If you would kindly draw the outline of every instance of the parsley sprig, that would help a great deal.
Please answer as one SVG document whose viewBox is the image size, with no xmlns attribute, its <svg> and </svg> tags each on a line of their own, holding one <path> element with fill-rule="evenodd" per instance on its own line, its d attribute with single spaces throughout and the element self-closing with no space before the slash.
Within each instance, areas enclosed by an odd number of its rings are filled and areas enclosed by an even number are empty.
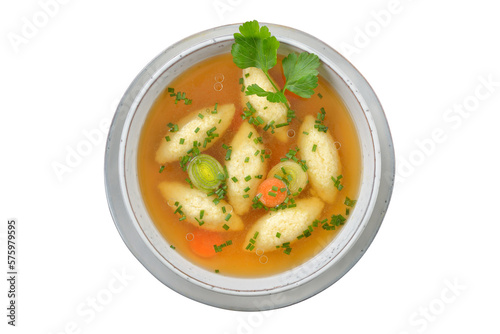
<svg viewBox="0 0 500 334">
<path fill-rule="evenodd" d="M 260 27 L 258 22 L 256 20 L 243 23 L 239 28 L 239 33 L 234 34 L 235 42 L 232 46 L 231 53 L 233 57 L 233 61 L 238 67 L 243 69 L 251 67 L 255 67 L 262 70 L 274 88 L 276 92 L 270 92 L 265 90 L 256 84 L 249 85 L 246 89 L 245 94 L 266 97 L 269 102 L 281 102 L 291 109 L 284 94 L 286 90 L 305 98 L 309 98 L 314 94 L 314 90 L 318 84 L 318 73 L 317 69 L 320 64 L 318 55 L 303 52 L 298 55 L 295 53 L 291 53 L 283 59 L 282 64 L 284 75 L 286 80 L 283 89 L 279 89 L 271 78 L 268 71 L 277 64 L 277 51 L 280 45 L 279 41 L 270 33 L 268 27 L 264 26 Z"/>
</svg>

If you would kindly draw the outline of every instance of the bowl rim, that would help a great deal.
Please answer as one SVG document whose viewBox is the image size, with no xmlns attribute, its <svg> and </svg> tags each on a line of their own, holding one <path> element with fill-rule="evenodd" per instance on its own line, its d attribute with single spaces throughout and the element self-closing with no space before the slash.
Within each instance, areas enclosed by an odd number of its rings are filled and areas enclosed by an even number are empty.
<svg viewBox="0 0 500 334">
<path fill-rule="evenodd" d="M 317 38 L 294 28 L 268 23 L 260 23 L 269 27 L 272 32 L 279 30 L 284 34 L 275 37 L 283 43 L 294 39 L 285 33 L 297 34 L 301 37 L 319 44 L 327 54 L 335 60 L 329 59 L 340 71 L 335 71 L 349 87 L 360 103 L 365 112 L 370 114 L 373 121 L 379 159 L 377 161 L 380 173 L 380 177 L 372 195 L 376 197 L 370 217 L 364 226 L 360 226 L 353 236 L 354 242 L 346 244 L 342 252 L 350 252 L 351 256 L 347 257 L 343 256 L 337 263 L 342 264 L 335 274 L 326 266 L 317 271 L 313 277 L 306 277 L 297 286 L 252 293 L 241 293 L 236 294 L 216 288 L 211 288 L 185 277 L 180 277 L 175 267 L 167 265 L 154 252 L 154 247 L 143 233 L 130 206 L 127 190 L 124 191 L 122 182 L 125 178 L 124 168 L 118 163 L 125 153 L 122 145 L 127 128 L 140 101 L 137 97 L 143 95 L 170 64 L 163 59 L 169 53 L 182 52 L 189 53 L 189 49 L 195 46 L 200 47 L 200 42 L 214 43 L 223 39 L 218 39 L 222 32 L 236 32 L 240 24 L 232 24 L 217 27 L 197 33 L 185 38 L 169 47 L 156 57 L 141 71 L 128 88 L 118 106 L 109 131 L 105 154 L 105 187 L 109 208 L 117 229 L 128 248 L 141 263 L 160 281 L 175 291 L 187 297 L 212 306 L 235 310 L 252 311 L 277 308 L 293 304 L 315 295 L 337 281 L 354 266 L 364 253 L 377 233 L 389 204 L 394 184 L 395 160 L 391 134 L 381 105 L 373 90 L 366 80 L 353 65 L 332 48 Z M 114 193 L 115 189 L 121 189 L 120 193 Z"/>
</svg>

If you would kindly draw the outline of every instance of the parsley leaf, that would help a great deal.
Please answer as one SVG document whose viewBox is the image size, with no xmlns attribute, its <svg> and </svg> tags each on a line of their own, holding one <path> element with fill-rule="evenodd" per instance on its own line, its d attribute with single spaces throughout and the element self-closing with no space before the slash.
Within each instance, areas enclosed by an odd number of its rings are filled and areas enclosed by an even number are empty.
<svg viewBox="0 0 500 334">
<path fill-rule="evenodd" d="M 278 40 L 270 34 L 269 29 L 265 26 L 259 27 L 259 23 L 255 20 L 254 21 L 244 22 L 239 28 L 240 33 L 234 33 L 235 42 L 232 46 L 231 53 L 232 54 L 234 63 L 240 68 L 256 67 L 266 72 L 277 64 L 277 51 L 280 44 Z"/>
<path fill-rule="evenodd" d="M 310 98 L 314 93 L 313 89 L 317 87 L 318 83 L 318 73 L 317 69 L 320 64 L 318 55 L 310 54 L 306 52 L 303 52 L 298 55 L 294 53 L 289 54 L 286 58 L 283 59 L 282 63 L 284 74 L 286 78 L 286 82 L 283 90 L 287 89 L 292 92 L 304 98 Z"/>
<path fill-rule="evenodd" d="M 248 86 L 246 91 L 245 94 L 248 95 L 254 95 L 254 94 L 260 97 L 266 97 L 268 101 L 273 102 L 281 102 L 285 104 L 286 105 L 287 104 L 287 100 L 285 96 L 282 91 L 274 92 L 265 91 L 265 90 L 256 84 L 253 84 Z"/>
</svg>

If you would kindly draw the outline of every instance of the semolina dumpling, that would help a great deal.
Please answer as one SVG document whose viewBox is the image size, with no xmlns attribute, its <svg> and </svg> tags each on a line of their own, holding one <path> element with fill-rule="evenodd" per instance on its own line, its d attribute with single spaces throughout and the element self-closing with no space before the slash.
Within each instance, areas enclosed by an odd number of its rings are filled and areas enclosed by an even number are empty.
<svg viewBox="0 0 500 334">
<path fill-rule="evenodd" d="M 179 213 L 186 216 L 186 221 L 196 226 L 206 230 L 224 232 L 224 231 L 235 231 L 242 230 L 244 226 L 241 218 L 236 213 L 230 213 L 230 217 L 227 221 L 228 212 L 223 212 L 223 207 L 229 210 L 230 206 L 226 201 L 222 200 L 217 204 L 213 203 L 214 196 L 207 196 L 207 193 L 191 187 L 189 185 L 176 182 L 163 182 L 159 184 L 159 188 L 165 200 L 171 202 L 178 202 L 178 206 L 174 206 L 173 209 L 181 208 Z M 200 220 L 201 212 L 203 209 L 203 216 Z M 227 230 L 224 227 L 225 224 L 229 227 Z M 205 222 L 201 226 L 199 221 Z"/>
<path fill-rule="evenodd" d="M 298 146 L 300 150 L 301 156 L 307 162 L 309 182 L 316 193 L 322 200 L 330 204 L 334 202 L 339 190 L 333 186 L 332 177 L 337 178 L 342 172 L 341 164 L 338 152 L 336 148 L 334 139 L 329 132 L 320 132 L 313 126 L 316 124 L 313 116 L 307 114 L 299 130 Z"/>
<path fill-rule="evenodd" d="M 252 204 L 252 200 L 256 194 L 258 186 L 261 181 L 262 177 L 266 172 L 267 161 L 261 157 L 262 152 L 265 148 L 262 143 L 254 141 L 258 133 L 254 127 L 246 121 L 241 126 L 231 142 L 232 152 L 230 160 L 226 162 L 229 178 L 227 182 L 228 188 L 227 195 L 230 203 L 237 214 L 242 215 L 248 212 Z M 260 179 L 255 177 L 261 175 Z M 234 177 L 236 182 L 231 179 Z M 257 155 L 255 153 L 259 151 Z"/>
<path fill-rule="evenodd" d="M 216 127 L 215 133 L 218 135 L 205 145 L 199 146 L 199 150 L 203 151 L 211 147 L 225 132 L 231 123 L 235 112 L 235 104 L 225 104 L 217 107 L 216 113 L 211 112 L 216 108 L 204 108 L 193 112 L 181 119 L 177 125 L 179 130 L 175 132 L 170 131 L 165 135 L 169 137 L 169 141 L 162 137 L 161 143 L 156 153 L 156 162 L 161 163 L 166 163 L 178 160 L 187 154 L 185 153 L 192 148 L 194 141 L 203 144 L 207 136 L 207 132 Z"/>
<path fill-rule="evenodd" d="M 255 249 L 259 249 L 266 252 L 276 250 L 276 246 L 280 246 L 284 243 L 296 241 L 299 235 L 303 233 L 321 213 L 324 207 L 323 201 L 314 197 L 302 199 L 296 201 L 296 207 L 272 212 L 263 216 L 258 220 L 254 224 L 247 234 L 246 241 L 250 240 L 258 231 L 258 235 L 254 242 Z M 242 246 L 246 249 L 246 243 Z"/>
<path fill-rule="evenodd" d="M 286 123 L 287 121 L 287 107 L 282 103 L 277 103 L 269 102 L 266 97 L 260 97 L 256 95 L 245 95 L 244 92 L 242 96 L 244 106 L 248 101 L 256 111 L 255 116 L 260 116 L 267 125 L 274 120 L 274 125 Z M 255 83 L 265 90 L 274 92 L 276 91 L 272 84 L 270 83 L 265 74 L 260 68 L 251 67 L 243 70 L 243 82 L 246 87 Z M 288 140 L 286 126 L 274 129 L 274 136 L 282 142 L 287 142 Z"/>
</svg>

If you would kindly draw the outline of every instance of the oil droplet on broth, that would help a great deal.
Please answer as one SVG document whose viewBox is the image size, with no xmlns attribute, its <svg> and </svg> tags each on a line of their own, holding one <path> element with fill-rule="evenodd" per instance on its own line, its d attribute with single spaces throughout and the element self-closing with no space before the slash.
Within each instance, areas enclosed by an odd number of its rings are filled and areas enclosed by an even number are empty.
<svg viewBox="0 0 500 334">
<path fill-rule="evenodd" d="M 257 255 L 260 256 L 264 254 L 264 251 L 261 249 L 257 249 L 256 252 Z"/>
<path fill-rule="evenodd" d="M 192 233 L 187 233 L 185 237 L 187 241 L 192 241 L 194 238 L 194 234 Z"/>
<path fill-rule="evenodd" d="M 216 82 L 221 83 L 223 82 L 225 78 L 223 74 L 221 73 L 217 73 L 219 74 L 216 74 L 214 78 Z"/>
<path fill-rule="evenodd" d="M 334 144 L 337 150 L 340 150 L 341 146 L 341 143 L 336 141 L 335 143 L 334 141 Z"/>
<path fill-rule="evenodd" d="M 292 129 L 291 129 L 287 131 L 287 135 L 289 138 L 293 138 L 295 135 L 295 131 Z"/>
<path fill-rule="evenodd" d="M 268 257 L 264 255 L 263 255 L 259 257 L 259 262 L 262 264 L 266 264 L 268 261 Z"/>
<path fill-rule="evenodd" d="M 214 90 L 217 91 L 221 91 L 223 88 L 223 84 L 219 82 L 216 82 L 214 85 Z"/>
</svg>

